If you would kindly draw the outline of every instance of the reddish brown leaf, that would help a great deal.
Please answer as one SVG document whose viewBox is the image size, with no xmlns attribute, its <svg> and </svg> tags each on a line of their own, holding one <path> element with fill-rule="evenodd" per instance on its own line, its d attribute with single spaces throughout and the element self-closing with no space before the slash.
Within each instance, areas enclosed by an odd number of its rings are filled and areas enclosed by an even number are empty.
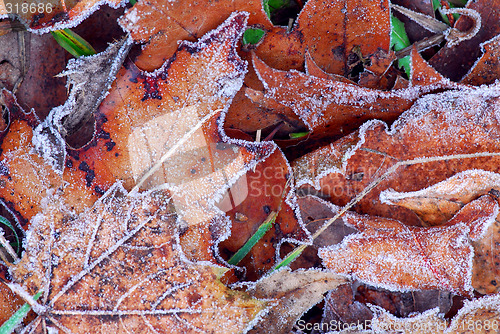
<svg viewBox="0 0 500 334">
<path fill-rule="evenodd" d="M 59 0 L 50 0 L 40 3 L 44 5 L 39 7 L 39 3 L 31 2 L 24 2 L 28 5 L 24 7 L 22 2 L 10 1 L 5 1 L 5 6 L 0 6 L 0 18 L 5 18 L 9 14 L 14 14 L 25 24 L 31 29 L 41 32 L 46 32 L 75 26 L 87 17 L 94 11 L 98 9 L 100 5 L 107 4 L 114 8 L 118 8 L 118 6 L 123 5 L 123 1 L 119 0 L 73 0 L 69 1 Z"/>
<path fill-rule="evenodd" d="M 326 72 L 348 76 L 351 72 L 355 62 L 360 60 L 360 56 L 365 58 L 381 50 L 388 52 L 390 41 L 390 10 L 388 1 L 375 2 L 357 1 L 341 1 L 311 0 L 303 7 L 291 32 L 287 32 L 286 28 L 275 28 L 267 33 L 264 39 L 258 46 L 256 52 L 260 59 L 264 59 L 271 67 L 284 70 L 303 68 L 305 51 L 307 50 L 318 65 Z M 318 24 L 318 22 L 328 22 L 328 24 Z"/>
<path fill-rule="evenodd" d="M 416 213 L 424 223 L 432 225 L 439 225 L 447 221 L 463 207 L 463 206 L 479 196 L 486 194 L 492 189 L 500 189 L 500 175 L 496 173 L 488 172 L 480 170 L 471 170 L 456 174 L 450 178 L 424 189 L 418 191 L 403 193 L 399 193 L 392 190 L 386 190 L 381 193 L 381 198 L 384 203 L 398 205 L 409 209 Z"/>
<path fill-rule="evenodd" d="M 144 70 L 151 71 L 158 68 L 177 51 L 179 40 L 185 40 L 194 41 L 219 25 L 234 11 L 246 11 L 250 13 L 248 24 L 252 25 L 257 24 L 263 28 L 271 28 L 272 24 L 264 12 L 260 1 L 250 1 L 244 0 L 230 1 L 226 0 L 218 1 L 154 1 L 137 3 L 121 20 L 122 26 L 129 32 L 135 41 L 149 42 L 137 61 L 137 66 Z"/>
<path fill-rule="evenodd" d="M 331 80 L 304 74 L 293 70 L 288 72 L 273 69 L 257 58 L 254 58 L 254 66 L 266 88 L 266 97 L 273 99 L 282 104 L 292 109 L 316 136 L 337 138 L 341 135 L 351 132 L 368 119 L 376 118 L 388 121 L 392 121 L 404 111 L 409 108 L 417 97 L 427 92 L 439 89 L 456 87 L 436 72 L 434 72 L 415 50 L 413 54 L 414 65 L 413 76 L 414 87 L 390 92 L 369 89 L 336 80 Z"/>
<path fill-rule="evenodd" d="M 484 297 L 471 301 L 466 301 L 464 306 L 450 321 L 443 318 L 442 314 L 439 314 L 439 309 L 433 309 L 421 314 L 415 314 L 407 318 L 398 318 L 391 314 L 380 308 L 372 308 L 375 314 L 371 322 L 371 328 L 373 333 L 387 333 L 388 328 L 400 330 L 404 329 L 404 333 L 421 334 L 433 333 L 440 334 L 479 334 L 494 333 L 498 332 L 500 320 L 500 314 L 499 310 L 500 304 L 499 295 Z"/>
<path fill-rule="evenodd" d="M 500 33 L 500 27 L 497 23 L 500 16 L 500 4 L 495 0 L 483 0 L 485 1 L 469 2 L 466 7 L 477 11 L 481 17 L 481 27 L 478 33 L 474 37 L 455 46 L 442 48 L 437 54 L 430 59 L 430 64 L 438 71 L 445 76 L 455 81 L 460 81 L 467 73 L 481 55 L 481 51 L 480 44 L 493 38 Z M 462 15 L 456 23 L 454 27 L 464 32 L 472 26 L 472 20 Z"/>
<path fill-rule="evenodd" d="M 246 268 L 246 280 L 256 280 L 261 277 L 274 266 L 277 252 L 284 240 L 299 242 L 307 242 L 309 235 L 305 233 L 301 218 L 296 217 L 297 204 L 295 195 L 287 181 L 291 176 L 290 167 L 281 151 L 276 150 L 253 170 L 247 172 L 231 189 L 238 190 L 247 189 L 248 194 L 241 203 L 234 203 L 233 208 L 226 213 L 232 221 L 230 237 L 219 245 L 221 253 L 226 260 L 240 249 L 244 244 L 257 230 L 262 223 L 267 219 L 271 212 L 279 212 L 274 225 L 251 250 L 247 256 L 237 265 Z M 230 190 L 233 199 L 237 198 L 239 194 Z M 229 204 L 223 202 L 218 206 Z"/>
<path fill-rule="evenodd" d="M 481 44 L 481 49 L 483 54 L 476 62 L 472 68 L 462 80 L 461 83 L 474 85 L 491 84 L 500 77 L 500 35 L 497 36 Z"/>
<path fill-rule="evenodd" d="M 338 274 L 351 275 L 366 283 L 394 291 L 440 289 L 462 294 L 471 294 L 472 290 L 471 282 L 473 249 L 470 243 L 470 239 L 475 239 L 484 234 L 485 230 L 492 222 L 498 213 L 498 203 L 488 211 L 489 218 L 464 215 L 458 215 L 450 221 L 450 226 L 445 226 L 429 228 L 409 227 L 396 220 L 357 214 L 348 212 L 344 216 L 344 220 L 349 224 L 357 228 L 361 233 L 346 237 L 341 245 L 320 249 L 319 255 L 323 260 L 326 267 Z"/>
<path fill-rule="evenodd" d="M 460 154 L 481 154 L 485 152 L 500 153 L 498 125 L 496 115 L 500 107 L 498 89 L 493 87 L 477 90 L 429 95 L 419 99 L 413 107 L 405 113 L 388 129 L 386 125 L 379 121 L 371 121 L 362 126 L 358 133 L 354 133 L 329 146 L 310 153 L 295 162 L 294 169 L 299 185 L 311 185 L 329 197 L 332 202 L 338 205 L 345 205 L 368 185 L 376 180 L 391 166 L 397 162 L 426 157 L 437 157 Z M 467 169 L 480 169 L 498 172 L 500 164 L 497 156 L 478 158 L 433 160 L 424 160 L 398 168 L 355 205 L 356 212 L 395 218 L 411 225 L 421 225 L 419 219 L 408 209 L 382 204 L 378 196 L 382 190 L 391 189 L 401 192 L 423 189 Z"/>
<path fill-rule="evenodd" d="M 206 263 L 196 264 L 186 261 L 176 242 L 176 218 L 171 200 L 162 193 L 128 194 L 118 183 L 90 209 L 76 217 L 59 196 L 48 197 L 45 209 L 32 223 L 27 244 L 27 251 L 20 262 L 12 267 L 13 281 L 9 286 L 24 297 L 43 291 L 42 297 L 31 306 L 38 316 L 26 329 L 38 333 L 48 333 L 52 327 L 60 332 L 83 333 L 99 332 L 128 333 L 214 332 L 229 333 L 242 332 L 267 307 L 267 303 L 252 298 L 246 294 L 228 289 L 218 281 L 214 269 Z"/>
</svg>

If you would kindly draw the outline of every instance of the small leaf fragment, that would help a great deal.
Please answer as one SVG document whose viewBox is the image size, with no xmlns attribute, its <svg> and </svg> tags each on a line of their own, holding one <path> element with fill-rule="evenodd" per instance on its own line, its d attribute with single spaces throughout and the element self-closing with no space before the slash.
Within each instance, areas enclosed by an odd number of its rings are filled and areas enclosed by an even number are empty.
<svg viewBox="0 0 500 334">
<path fill-rule="evenodd" d="M 410 46 L 410 42 L 406 33 L 404 23 L 397 18 L 391 14 L 391 48 L 392 46 L 396 52 Z M 398 60 L 398 66 L 404 68 L 405 72 L 409 78 L 411 74 L 410 56 L 407 56 Z"/>
<path fill-rule="evenodd" d="M 265 31 L 261 29 L 255 28 L 249 28 L 244 32 L 243 37 L 243 44 L 256 44 L 261 40 L 265 33 Z"/>
</svg>

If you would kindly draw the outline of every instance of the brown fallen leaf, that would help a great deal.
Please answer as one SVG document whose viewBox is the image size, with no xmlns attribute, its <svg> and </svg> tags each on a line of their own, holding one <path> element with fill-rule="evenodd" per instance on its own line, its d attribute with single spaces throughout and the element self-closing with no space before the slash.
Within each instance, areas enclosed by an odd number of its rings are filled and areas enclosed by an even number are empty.
<svg viewBox="0 0 500 334">
<path fill-rule="evenodd" d="M 486 194 L 492 189 L 500 190 L 500 174 L 481 170 L 467 170 L 429 187 L 418 191 L 408 192 L 397 192 L 393 190 L 385 190 L 380 193 L 380 198 L 383 203 L 396 205 L 410 209 L 418 215 L 423 222 L 432 225 L 440 225 L 447 221 L 460 210 L 463 206 L 479 196 Z"/>
<path fill-rule="evenodd" d="M 414 49 L 412 55 L 413 62 L 412 87 L 388 92 L 360 87 L 343 81 L 321 77 L 312 76 L 292 70 L 287 72 L 273 69 L 257 58 L 253 59 L 254 67 L 263 83 L 266 91 L 265 97 L 275 100 L 279 103 L 291 108 L 316 136 L 335 138 L 349 133 L 358 128 L 365 121 L 376 118 L 387 121 L 393 121 L 404 111 L 410 108 L 414 101 L 423 94 L 440 89 L 458 88 L 458 86 L 445 79 L 429 66 Z"/>
<path fill-rule="evenodd" d="M 269 303 L 255 299 L 244 293 L 230 290 L 217 280 L 216 269 L 207 263 L 194 264 L 185 259 L 176 241 L 178 230 L 172 201 L 162 193 L 129 194 L 118 182 L 92 207 L 82 214 L 75 216 L 56 192 L 45 199 L 43 212 L 35 217 L 31 224 L 26 250 L 20 262 L 11 266 L 12 280 L 9 287 L 28 301 L 39 316 L 25 329 L 30 332 L 43 333 L 89 333 L 93 332 L 122 333 L 218 332 L 225 333 L 242 332 L 256 320 Z M 30 297 L 39 291 L 43 292 L 39 301 L 35 303 Z"/>
<path fill-rule="evenodd" d="M 150 71 L 157 69 L 174 54 L 178 47 L 178 40 L 185 40 L 194 41 L 218 26 L 232 13 L 236 11 L 246 11 L 250 13 L 248 25 L 258 24 L 261 28 L 269 28 L 273 26 L 263 10 L 261 2 L 241 0 L 233 1 L 224 0 L 218 1 L 155 1 L 141 2 L 137 3 L 120 21 L 125 30 L 129 32 L 134 40 L 148 43 L 137 60 L 137 66 L 143 70 Z"/>
<path fill-rule="evenodd" d="M 292 272 L 288 269 L 283 269 L 263 278 L 250 287 L 248 291 L 254 298 L 271 298 L 279 301 L 249 333 L 290 333 L 297 320 L 308 310 L 313 306 L 323 300 L 323 295 L 326 291 L 334 289 L 347 282 L 343 277 L 319 270 L 301 270 Z"/>
<path fill-rule="evenodd" d="M 41 3 L 37 3 L 33 2 L 29 3 L 25 2 L 25 6 L 21 3 L 13 1 L 5 1 L 5 5 L 0 7 L 0 18 L 6 18 L 10 15 L 14 15 L 32 31 L 42 34 L 47 32 L 76 26 L 93 12 L 98 9 L 100 5 L 106 4 L 114 8 L 124 5 L 124 2 L 120 0 L 76 0 L 70 1 L 48 0 Z"/>
<path fill-rule="evenodd" d="M 500 34 L 500 28 L 497 22 L 500 15 L 500 6 L 498 2 L 494 0 L 482 0 L 484 1 L 471 2 L 467 4 L 466 8 L 474 10 L 481 16 L 481 25 L 477 34 L 472 38 L 452 47 L 444 47 L 428 61 L 440 73 L 454 81 L 460 81 L 473 66 L 481 55 L 481 44 L 491 39 Z M 473 24 L 471 19 L 463 14 L 457 21 L 454 27 L 461 31 L 467 31 Z M 460 59 L 460 61 L 455 60 Z"/>
<path fill-rule="evenodd" d="M 483 84 L 493 84 L 500 76 L 500 65 L 499 61 L 500 57 L 500 35 L 497 36 L 481 44 L 481 48 L 483 55 L 479 58 L 471 69 L 461 81 L 461 83 L 479 86 Z"/>
<path fill-rule="evenodd" d="M 371 55 L 381 50 L 388 52 L 390 47 L 390 7 L 388 1 L 370 2 L 360 0 L 356 1 L 339 1 L 313 0 L 307 2 L 301 11 L 291 31 L 284 27 L 276 27 L 268 31 L 264 38 L 257 47 L 256 52 L 257 56 L 265 61 L 271 67 L 283 70 L 303 68 L 306 49 L 320 68 L 329 73 L 338 74 L 347 77 L 351 74 L 355 65 Z M 329 22 L 329 24 L 318 24 L 318 22 Z"/>
<path fill-rule="evenodd" d="M 441 289 L 464 295 L 471 294 L 472 260 L 474 254 L 470 240 L 477 240 L 484 236 L 486 229 L 492 224 L 499 212 L 498 202 L 494 200 L 494 205 L 489 207 L 474 207 L 475 211 L 480 211 L 478 215 L 464 215 L 460 212 L 450 220 L 450 225 L 429 228 L 409 227 L 396 220 L 347 212 L 343 218 L 346 223 L 357 228 L 361 233 L 346 237 L 342 244 L 320 249 L 318 254 L 323 260 L 325 266 L 337 274 L 351 275 L 366 283 L 394 291 Z M 485 215 L 481 214 L 484 209 Z"/>
<path fill-rule="evenodd" d="M 81 212 L 87 207 L 92 205 L 98 197 L 84 187 L 85 182 L 78 173 L 67 171 L 62 175 L 55 170 L 37 154 L 32 143 L 33 129 L 39 122 L 34 113 L 25 113 L 10 92 L 2 90 L 2 97 L 8 111 L 9 124 L 8 128 L 3 134 L 1 158 L 2 171 L 0 178 L 3 185 L 0 189 L 0 198 L 13 213 L 23 226 L 34 216 L 40 211 L 40 203 L 50 189 L 65 189 L 66 199 L 71 208 L 77 212 Z"/>
<path fill-rule="evenodd" d="M 379 195 L 382 190 L 391 189 L 400 192 L 416 191 L 432 185 L 465 170 L 478 169 L 495 172 L 499 172 L 499 158 L 500 146 L 497 139 L 500 135 L 495 116 L 499 109 L 499 90 L 495 85 L 478 89 L 427 95 L 421 98 L 389 128 L 381 121 L 372 121 L 364 124 L 359 131 L 343 138 L 335 143 L 307 154 L 294 162 L 294 170 L 299 187 L 314 187 L 336 205 L 343 206 L 363 191 L 370 183 L 375 187 L 356 204 L 354 210 L 361 213 L 394 218 L 411 225 L 421 225 L 419 218 L 411 211 L 402 207 L 386 205 L 380 201 Z M 397 163 L 402 163 L 393 173 L 387 175 L 378 183 L 373 183 L 390 168 Z M 403 161 L 413 161 L 408 164 Z"/>
</svg>

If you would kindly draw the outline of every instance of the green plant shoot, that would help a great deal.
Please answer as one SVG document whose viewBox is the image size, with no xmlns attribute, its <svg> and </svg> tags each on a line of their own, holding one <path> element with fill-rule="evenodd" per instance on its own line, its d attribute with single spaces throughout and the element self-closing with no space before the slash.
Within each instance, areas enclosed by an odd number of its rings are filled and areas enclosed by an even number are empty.
<svg viewBox="0 0 500 334">
<path fill-rule="evenodd" d="M 30 311 L 31 307 L 28 303 L 26 303 L 23 305 L 0 327 L 0 334 L 9 334 L 13 332 L 15 328 L 19 325 L 28 313 Z M 42 290 L 33 296 L 33 298 L 36 302 L 39 298 L 42 294 Z"/>
<path fill-rule="evenodd" d="M 405 30 L 403 22 L 402 22 L 393 15 L 391 13 L 391 48 L 392 46 L 396 52 L 410 46 L 410 42 Z M 405 72 L 409 79 L 411 71 L 410 56 L 405 57 L 398 60 L 398 65 L 400 68 L 404 68 Z"/>
<path fill-rule="evenodd" d="M 260 225 L 258 229 L 247 241 L 227 262 L 232 265 L 237 265 L 250 251 L 255 245 L 265 234 L 272 226 L 274 224 L 277 214 L 278 213 L 273 211 L 269 215 L 265 221 Z"/>
<path fill-rule="evenodd" d="M 96 52 L 92 46 L 85 40 L 77 34 L 69 29 L 64 29 L 62 30 L 52 31 L 51 33 L 56 41 L 60 45 L 71 54 L 75 57 L 94 55 Z"/>
<path fill-rule="evenodd" d="M 261 39 L 264 36 L 265 32 L 264 30 L 256 28 L 249 28 L 244 32 L 243 39 L 243 44 L 257 44 Z"/>
<path fill-rule="evenodd" d="M 310 133 L 307 131 L 304 132 L 290 133 L 289 136 L 291 139 L 301 138 L 306 136 Z"/>
<path fill-rule="evenodd" d="M 16 253 L 19 254 L 20 248 L 19 250 L 20 244 L 20 242 L 19 237 L 14 227 L 10 222 L 9 220 L 2 216 L 0 216 L 0 224 L 1 224 L 9 228 L 13 233 L 16 240 L 16 242 L 11 244 L 11 246 L 16 247 Z"/>
</svg>

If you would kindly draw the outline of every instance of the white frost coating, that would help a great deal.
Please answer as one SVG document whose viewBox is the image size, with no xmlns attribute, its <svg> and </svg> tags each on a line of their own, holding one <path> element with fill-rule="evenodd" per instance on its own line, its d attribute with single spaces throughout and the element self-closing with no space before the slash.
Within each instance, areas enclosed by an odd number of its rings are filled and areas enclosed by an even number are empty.
<svg viewBox="0 0 500 334">
<path fill-rule="evenodd" d="M 482 56 L 477 58 L 474 64 L 473 65 L 466 74 L 462 77 L 460 81 L 464 80 L 467 77 L 472 73 L 477 65 L 481 60 L 484 55 L 486 54 L 486 50 L 485 48 L 486 46 L 491 44 L 491 47 L 495 47 L 498 48 L 500 43 L 500 35 L 496 35 L 496 36 L 486 41 L 481 43 L 480 46 L 482 54 Z M 500 79 L 496 79 L 497 83 Z"/>
<path fill-rule="evenodd" d="M 394 205 L 396 201 L 408 198 L 423 197 L 430 197 L 451 200 L 460 196 L 472 197 L 476 194 L 493 189 L 500 190 L 500 174 L 488 171 L 474 169 L 461 172 L 445 180 L 435 184 L 422 190 L 410 192 L 398 192 L 391 189 L 384 190 L 380 194 L 380 199 L 382 203 L 387 204 Z"/>
<path fill-rule="evenodd" d="M 365 142 L 365 133 L 379 125 L 387 126 L 384 122 L 377 120 L 370 120 L 361 125 L 359 129 L 358 141 L 354 147 L 350 148 L 346 151 L 342 157 L 342 164 L 340 170 L 338 167 L 325 165 L 319 166 L 314 166 L 314 170 L 319 172 L 315 174 L 312 178 L 307 176 L 298 178 L 296 188 L 300 188 L 302 186 L 307 184 L 313 186 L 317 190 L 321 189 L 320 183 L 323 178 L 330 174 L 337 173 L 344 175 L 348 164 L 349 160 Z M 333 143 L 329 146 L 333 148 Z"/>
<path fill-rule="evenodd" d="M 468 237 L 470 230 L 465 224 L 460 223 L 449 227 L 429 228 L 409 228 L 401 224 L 401 229 L 387 228 L 376 228 L 370 227 L 364 232 L 346 236 L 341 243 L 319 249 L 318 255 L 327 264 L 330 260 L 329 268 L 332 272 L 349 278 L 356 279 L 367 284 L 392 291 L 407 292 L 419 289 L 439 288 L 454 292 L 472 292 L 472 274 L 474 250 Z M 419 238 L 433 250 L 444 247 L 439 253 L 423 253 L 420 244 L 414 241 Z M 375 246 L 380 242 L 387 242 L 389 237 L 394 243 L 386 252 Z M 407 276 L 412 275 L 415 283 L 406 284 L 402 283 L 402 273 Z M 348 258 L 343 263 L 340 259 L 340 255 Z M 363 246 L 363 252 L 371 256 L 359 255 Z M 444 270 L 451 279 L 440 274 Z M 454 256 L 458 252 L 467 254 L 459 256 Z M 364 261 L 359 265 L 358 261 Z M 437 269 L 436 273 L 433 268 Z"/>
<path fill-rule="evenodd" d="M 465 318 L 466 320 L 468 315 L 473 315 L 476 311 L 480 311 L 482 309 L 491 310 L 496 312 L 497 322 L 500 315 L 500 294 L 494 294 L 492 295 L 486 296 L 473 300 L 465 300 L 464 305 L 458 312 L 456 316 L 452 320 L 450 326 L 445 333 L 450 334 L 456 333 L 463 329 L 463 322 L 459 321 Z M 493 318 L 488 317 L 489 320 Z"/>
<path fill-rule="evenodd" d="M 60 74 L 68 77 L 66 87 L 71 90 L 66 102 L 62 105 L 52 109 L 46 119 L 34 130 L 32 142 L 37 153 L 61 176 L 64 170 L 66 155 L 66 143 L 64 139 L 66 132 L 62 121 L 67 117 L 72 117 L 77 121 L 83 119 L 84 113 L 92 113 L 107 94 L 110 87 L 115 78 L 115 74 L 118 70 L 133 40 L 129 36 L 122 44 L 118 42 L 110 45 L 106 50 L 98 54 L 69 60 L 65 71 Z M 109 58 L 113 59 L 108 62 Z"/>
<path fill-rule="evenodd" d="M 144 241 L 140 234 L 146 229 L 147 222 L 158 219 L 154 226 L 160 226 L 174 218 L 169 209 L 168 198 L 163 207 L 156 212 L 149 212 L 151 202 L 155 195 L 151 191 L 138 194 L 128 194 L 120 182 L 114 184 L 92 207 L 78 217 L 73 217 L 61 225 L 60 219 L 54 225 L 53 210 L 64 216 L 64 204 L 54 190 L 44 200 L 44 212 L 37 215 L 30 225 L 27 250 L 23 260 L 21 277 L 16 276 L 16 267 L 10 269 L 15 281 L 25 279 L 24 273 L 28 273 L 40 279 L 45 295 L 38 303 L 33 303 L 35 312 L 48 317 L 56 316 L 59 320 L 54 322 L 55 326 L 64 331 L 64 316 L 120 316 L 124 327 L 128 316 L 170 316 L 174 322 L 184 322 L 176 315 L 181 313 L 198 314 L 212 313 L 215 317 L 227 307 L 226 300 L 215 296 L 204 296 L 205 303 L 200 302 L 186 307 L 176 307 L 176 295 L 186 289 L 203 290 L 206 284 L 203 272 L 210 272 L 209 267 L 218 267 L 211 263 L 205 262 L 194 263 L 183 261 L 174 237 L 177 233 L 167 228 L 165 238 L 159 240 L 172 245 L 171 260 L 152 258 L 146 253 L 136 264 L 132 279 L 123 273 L 131 274 L 127 269 L 129 262 L 115 252 L 121 248 L 126 252 L 127 246 L 141 245 L 153 252 L 165 244 Z M 65 302 L 63 310 L 56 302 L 59 297 L 82 282 L 83 293 L 87 291 L 85 277 L 94 273 L 94 269 L 101 265 L 108 267 L 107 271 L 98 273 L 108 285 L 108 289 L 104 289 L 98 307 L 87 311 L 87 295 L 80 298 L 78 294 L 71 301 Z M 145 295 L 143 305 L 152 305 L 152 307 L 130 307 L 128 298 L 144 288 L 150 289 L 157 284 L 156 295 Z M 51 276 L 51 269 L 54 264 L 54 258 L 65 259 L 63 266 L 74 268 L 74 272 L 69 273 L 55 272 Z M 235 320 L 228 320 L 228 324 L 232 326 L 248 327 L 246 331 L 258 320 L 252 318 L 252 324 L 242 324 Z M 22 286 L 12 282 L 12 289 L 19 292 L 29 300 L 30 296 Z M 88 252 L 85 247 L 92 247 L 92 258 L 89 262 L 81 255 Z M 145 216 L 137 221 L 137 214 L 131 211 L 140 212 L 145 209 Z M 95 225 L 99 230 L 99 238 L 91 237 Z M 174 307 L 167 301 L 167 306 L 161 304 L 166 299 L 174 301 Z M 214 326 L 224 326 L 224 319 L 220 319 Z M 47 300 L 49 289 L 57 292 Z M 122 292 L 112 288 L 117 286 L 126 287 Z M 150 260 L 155 269 L 147 272 Z M 264 309 L 257 314 L 258 319 L 268 310 Z M 88 286 L 91 290 L 100 288 L 100 283 L 96 282 L 99 286 Z M 107 212 L 106 218 L 102 217 L 101 212 Z M 65 276 L 71 273 L 69 282 Z M 243 315 L 242 320 L 251 321 Z M 121 220 L 125 220 L 125 224 L 121 224 Z M 111 230 L 117 233 L 107 233 Z"/>
</svg>

